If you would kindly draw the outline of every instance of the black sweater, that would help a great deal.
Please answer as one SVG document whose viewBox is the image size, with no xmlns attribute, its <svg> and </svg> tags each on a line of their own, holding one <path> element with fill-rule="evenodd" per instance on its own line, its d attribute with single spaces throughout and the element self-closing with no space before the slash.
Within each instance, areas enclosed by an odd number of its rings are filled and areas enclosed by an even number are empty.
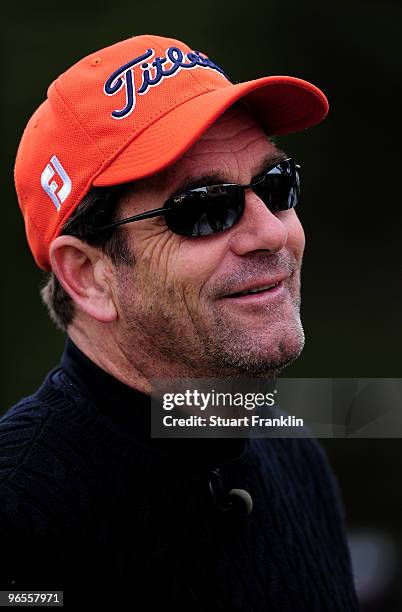
<svg viewBox="0 0 402 612">
<path fill-rule="evenodd" d="M 116 610 L 144 610 L 159 604 L 177 611 L 245 611 L 345 612 L 358 610 L 346 540 L 343 511 L 336 484 L 322 449 L 314 439 L 155 439 L 150 437 L 150 398 L 120 382 L 91 361 L 67 338 L 60 366 L 53 369 L 36 392 L 9 409 L 0 421 L 0 590 L 64 590 L 65 607 L 81 602 L 108 603 Z M 247 517 L 236 510 L 221 511 L 210 489 L 211 469 L 219 467 L 222 489 L 243 488 L 253 496 L 253 510 Z"/>
</svg>

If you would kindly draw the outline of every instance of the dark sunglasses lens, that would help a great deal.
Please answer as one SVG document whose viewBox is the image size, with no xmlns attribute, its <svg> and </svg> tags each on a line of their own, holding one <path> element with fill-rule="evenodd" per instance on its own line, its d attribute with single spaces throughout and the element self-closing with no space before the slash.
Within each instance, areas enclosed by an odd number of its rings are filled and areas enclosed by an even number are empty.
<svg viewBox="0 0 402 612">
<path fill-rule="evenodd" d="M 227 186 L 212 186 L 198 189 L 183 195 L 179 205 L 165 214 L 166 223 L 170 230 L 181 235 L 194 237 L 207 236 L 228 229 L 233 226 L 242 215 L 244 208 L 244 193 L 235 187 Z"/>
<path fill-rule="evenodd" d="M 298 171 L 293 161 L 281 163 L 266 175 L 263 181 L 255 186 L 254 190 L 258 197 L 262 199 L 269 209 L 273 212 L 290 209 L 296 206 L 299 200 L 300 190 L 300 183 Z"/>
</svg>

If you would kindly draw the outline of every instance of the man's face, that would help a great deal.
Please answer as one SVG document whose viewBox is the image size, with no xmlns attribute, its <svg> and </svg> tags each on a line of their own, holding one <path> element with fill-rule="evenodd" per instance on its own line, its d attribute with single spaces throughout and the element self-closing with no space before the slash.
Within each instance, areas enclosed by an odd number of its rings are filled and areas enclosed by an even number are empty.
<svg viewBox="0 0 402 612">
<path fill-rule="evenodd" d="M 114 294 L 119 317 L 116 323 L 117 340 L 126 357 L 144 374 L 150 376 L 272 376 L 297 357 L 303 348 L 304 336 L 299 314 L 300 296 L 300 271 L 304 246 L 304 232 L 294 209 L 272 213 L 250 188 L 246 193 L 246 209 L 240 221 L 231 228 L 215 235 L 198 238 L 185 237 L 174 234 L 166 226 L 163 217 L 144 220 L 123 226 L 136 260 L 133 267 L 116 267 L 115 272 Z M 248 184 L 282 154 L 269 140 L 253 116 L 242 106 L 236 105 L 215 122 L 181 159 L 164 171 L 138 183 L 122 203 L 120 218 L 163 206 L 167 198 L 187 184 L 207 175 L 220 175 L 221 180 L 209 182 Z M 266 286 L 275 277 L 284 278 L 279 288 L 256 295 L 236 298 L 226 296 L 244 288 Z"/>
</svg>

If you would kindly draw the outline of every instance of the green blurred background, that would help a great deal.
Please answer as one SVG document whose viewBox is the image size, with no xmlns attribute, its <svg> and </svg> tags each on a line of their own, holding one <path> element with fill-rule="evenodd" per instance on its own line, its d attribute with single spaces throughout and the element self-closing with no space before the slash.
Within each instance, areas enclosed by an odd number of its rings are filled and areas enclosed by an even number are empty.
<svg viewBox="0 0 402 612">
<path fill-rule="evenodd" d="M 402 286 L 402 270 L 400 250 L 401 214 L 399 179 L 401 170 L 400 133 L 397 128 L 401 106 L 401 43 L 402 3 L 390 0 L 338 2 L 260 0 L 220 2 L 208 0 L 197 2 L 111 3 L 8 5 L 2 30 L 3 96 L 1 156 L 3 171 L 2 294 L 2 376 L 0 413 L 36 389 L 49 369 L 58 363 L 65 337 L 53 327 L 40 300 L 38 287 L 42 277 L 29 251 L 13 185 L 13 164 L 18 143 L 27 120 L 46 95 L 48 84 L 81 57 L 119 40 L 145 32 L 179 38 L 210 56 L 235 82 L 277 73 L 309 79 L 326 93 L 330 103 L 330 114 L 322 124 L 306 131 L 277 139 L 278 144 L 303 165 L 303 201 L 298 211 L 305 228 L 307 241 L 303 269 L 302 312 L 307 342 L 302 356 L 285 374 L 296 377 L 401 377 L 402 335 L 400 319 Z M 399 582 L 402 533 L 400 472 L 402 461 L 402 441 L 398 439 L 346 440 L 323 440 L 341 487 L 351 533 L 374 529 L 390 536 L 398 568 L 389 585 L 384 587 L 381 603 L 367 604 L 364 609 L 402 610 Z"/>
</svg>

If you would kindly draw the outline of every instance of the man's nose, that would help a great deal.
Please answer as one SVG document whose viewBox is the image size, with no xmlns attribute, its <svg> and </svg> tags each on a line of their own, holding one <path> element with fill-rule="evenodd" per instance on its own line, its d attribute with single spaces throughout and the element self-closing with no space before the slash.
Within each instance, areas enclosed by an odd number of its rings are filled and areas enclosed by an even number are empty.
<svg viewBox="0 0 402 612">
<path fill-rule="evenodd" d="M 285 245 L 288 239 L 288 229 L 285 223 L 273 213 L 269 209 L 265 203 L 251 190 L 247 190 L 245 194 L 246 199 L 245 206 L 245 210 L 242 217 L 238 223 L 233 229 L 233 234 L 230 240 L 230 247 L 237 255 L 243 255 L 249 252 L 257 250 L 280 251 Z"/>
</svg>

